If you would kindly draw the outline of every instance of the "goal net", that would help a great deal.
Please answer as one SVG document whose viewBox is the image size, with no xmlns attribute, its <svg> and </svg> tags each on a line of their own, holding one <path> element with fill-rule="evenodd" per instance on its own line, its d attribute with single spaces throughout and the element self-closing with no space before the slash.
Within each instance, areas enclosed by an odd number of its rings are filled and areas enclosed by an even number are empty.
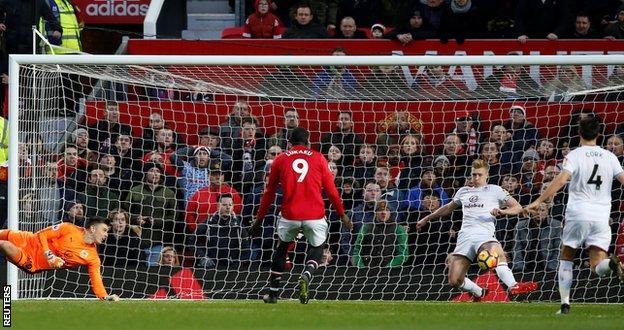
<svg viewBox="0 0 624 330">
<path fill-rule="evenodd" d="M 456 190 L 470 183 L 470 165 L 473 159 L 483 159 L 490 165 L 489 183 L 502 186 L 523 205 L 530 204 L 560 171 L 563 157 L 579 144 L 578 120 L 585 116 L 597 116 L 603 124 L 599 143 L 623 159 L 624 114 L 624 56 L 425 56 L 352 57 L 342 56 L 296 57 L 182 57 L 82 56 L 12 56 L 10 100 L 11 147 L 9 228 L 33 232 L 65 221 L 81 226 L 91 216 L 108 217 L 112 223 L 110 234 L 99 249 L 105 288 L 123 298 L 222 298 L 255 299 L 266 292 L 269 267 L 276 240 L 275 226 L 280 213 L 280 195 L 264 221 L 262 236 L 251 239 L 246 233 L 256 212 L 273 159 L 286 150 L 289 129 L 300 126 L 310 130 L 312 146 L 326 156 L 346 209 L 356 227 L 350 232 L 342 227 L 333 207 L 327 204 L 327 219 L 330 229 L 321 264 L 312 284 L 312 299 L 462 300 L 468 297 L 447 285 L 445 259 L 455 248 L 463 217 L 460 209 L 417 230 L 415 222 L 451 201 Z M 494 235 L 501 242 L 517 281 L 537 281 L 540 287 L 526 299 L 558 301 L 556 276 L 566 197 L 565 189 L 539 208 L 538 215 L 498 218 Z M 93 297 L 86 268 L 66 269 L 29 275 L 11 266 L 8 278 L 19 298 Z M 598 278 L 590 273 L 587 253 L 580 253 L 574 263 L 573 301 L 623 303 L 624 291 L 615 277 Z M 289 248 L 283 298 L 294 297 L 297 277 L 305 264 L 306 238 L 301 235 Z M 474 262 L 466 275 L 489 290 L 493 300 L 510 300 L 494 272 L 481 272 Z M 613 251 L 624 208 L 622 186 L 614 183 L 611 219 Z"/>
</svg>

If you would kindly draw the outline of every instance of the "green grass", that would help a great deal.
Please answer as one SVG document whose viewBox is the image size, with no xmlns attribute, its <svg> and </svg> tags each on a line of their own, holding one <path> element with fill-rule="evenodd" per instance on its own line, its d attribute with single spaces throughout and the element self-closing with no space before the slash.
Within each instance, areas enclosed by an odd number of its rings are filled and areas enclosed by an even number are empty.
<svg viewBox="0 0 624 330">
<path fill-rule="evenodd" d="M 571 314 L 564 316 L 553 315 L 560 305 L 541 303 L 453 303 L 391 302 L 310 301 L 309 305 L 302 305 L 297 301 L 281 301 L 276 305 L 268 305 L 258 301 L 125 301 L 114 303 L 110 302 L 71 300 L 50 301 L 13 301 L 12 316 L 13 327 L 19 329 L 176 329 L 397 329 L 525 329 L 533 330 L 544 329 L 576 329 L 591 330 L 624 328 L 624 305 L 573 304 Z"/>
</svg>

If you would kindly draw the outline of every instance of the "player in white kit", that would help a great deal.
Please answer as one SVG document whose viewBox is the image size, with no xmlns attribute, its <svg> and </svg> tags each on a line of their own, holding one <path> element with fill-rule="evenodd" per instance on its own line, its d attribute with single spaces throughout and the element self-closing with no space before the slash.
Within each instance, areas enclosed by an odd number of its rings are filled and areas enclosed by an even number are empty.
<svg viewBox="0 0 624 330">
<path fill-rule="evenodd" d="M 419 221 L 416 226 L 419 231 L 430 221 L 449 215 L 458 207 L 462 206 L 463 216 L 462 227 L 458 234 L 457 244 L 453 253 L 448 257 L 447 262 L 449 268 L 448 281 L 451 286 L 469 292 L 474 297 L 475 301 L 479 301 L 487 294 L 487 289 L 480 287 L 466 276 L 468 269 L 480 251 L 487 249 L 496 252 L 499 257 L 496 272 L 501 281 L 507 286 L 509 293 L 513 295 L 529 293 L 537 289 L 537 284 L 533 282 L 517 282 L 508 266 L 505 253 L 495 236 L 495 224 L 497 216 L 516 215 L 522 212 L 522 208 L 516 200 L 506 191 L 497 185 L 487 184 L 489 169 L 488 164 L 482 160 L 475 160 L 472 164 L 471 180 L 473 186 L 459 188 L 452 201 Z M 500 208 L 506 206 L 505 210 Z"/>
<path fill-rule="evenodd" d="M 599 121 L 593 116 L 580 121 L 579 128 L 579 133 L 581 140 L 581 146 L 571 151 L 565 158 L 563 164 L 563 170 L 542 194 L 525 209 L 529 212 L 536 212 L 540 204 L 553 195 L 569 182 L 568 187 L 568 200 L 562 235 L 562 244 L 558 274 L 559 289 L 562 304 L 558 314 L 568 314 L 570 309 L 570 290 L 573 277 L 572 273 L 573 263 L 578 248 L 584 247 L 588 249 L 591 271 L 604 278 L 614 270 L 624 283 L 623 267 L 614 255 L 610 260 L 607 254 L 611 241 L 611 230 L 609 224 L 611 205 L 612 182 L 615 177 L 624 185 L 624 171 L 616 156 L 610 152 L 596 145 L 600 127 Z"/>
</svg>

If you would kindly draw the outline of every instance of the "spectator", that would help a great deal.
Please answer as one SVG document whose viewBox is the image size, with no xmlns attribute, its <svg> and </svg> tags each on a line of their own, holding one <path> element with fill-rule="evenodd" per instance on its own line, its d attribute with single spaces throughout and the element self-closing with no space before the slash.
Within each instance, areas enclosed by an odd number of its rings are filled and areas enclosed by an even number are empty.
<svg viewBox="0 0 624 330">
<path fill-rule="evenodd" d="M 171 246 L 166 246 L 164 247 L 163 247 L 158 258 L 158 260 L 157 265 L 162 266 L 167 266 L 178 267 L 181 265 L 179 259 L 178 255 L 175 249 Z"/>
<path fill-rule="evenodd" d="M 347 16 L 343 17 L 340 23 L 340 29 L 334 33 L 333 39 L 369 39 L 365 32 L 359 30 L 353 17 Z"/>
<path fill-rule="evenodd" d="M 436 66 L 426 66 L 423 72 L 417 75 L 412 86 L 411 86 L 418 98 L 438 100 L 449 99 L 464 99 L 472 97 L 468 92 L 468 88 L 465 82 L 454 79 L 450 76 L 444 67 L 438 65 Z"/>
<path fill-rule="evenodd" d="M 521 105 L 514 105 L 510 107 L 509 112 L 511 118 L 503 125 L 511 135 L 512 162 L 517 165 L 521 160 L 524 151 L 537 145 L 537 141 L 539 138 L 539 134 L 535 126 L 526 119 L 526 110 Z"/>
<path fill-rule="evenodd" d="M 386 29 L 384 25 L 377 23 L 378 24 L 373 24 L 373 26 L 371 28 L 371 38 L 374 39 L 382 39 L 384 38 L 385 30 Z"/>
<path fill-rule="evenodd" d="M 612 39 L 610 40 L 619 39 L 624 39 L 624 5 L 621 5 L 617 11 L 616 21 L 608 24 L 605 28 L 604 33 L 607 39 Z"/>
<path fill-rule="evenodd" d="M 261 181 L 260 175 L 255 171 L 264 159 L 266 152 L 266 141 L 263 136 L 257 133 L 257 124 L 255 118 L 251 117 L 244 117 L 241 122 L 242 130 L 240 136 L 234 139 L 233 144 L 232 157 L 233 161 L 232 168 L 233 172 L 232 181 L 234 187 L 239 191 L 243 193 L 247 193 L 251 191 L 255 183 Z"/>
<path fill-rule="evenodd" d="M 91 170 L 84 193 L 77 193 L 75 199 L 86 207 L 85 217 L 90 218 L 94 216 L 106 217 L 108 215 L 109 211 L 118 207 L 119 199 L 119 195 L 109 188 L 107 184 L 108 179 L 104 171 L 98 168 Z"/>
<path fill-rule="evenodd" d="M 103 255 L 102 262 L 103 266 L 114 266 L 120 268 L 126 268 L 137 265 L 142 259 L 140 255 L 140 227 L 136 226 L 130 225 L 130 218 L 128 213 L 122 209 L 117 208 L 111 210 L 107 216 L 111 224 L 110 232 L 106 240 L 101 254 Z"/>
<path fill-rule="evenodd" d="M 441 27 L 443 11 L 445 6 L 445 0 L 420 0 L 420 2 L 416 4 L 416 9 L 420 10 L 423 18 L 427 23 L 430 26 L 436 31 L 439 31 Z"/>
<path fill-rule="evenodd" d="M 349 177 L 341 178 L 336 180 L 336 186 L 339 190 L 343 203 L 343 205 L 346 211 L 351 211 L 356 202 L 361 200 L 360 186 L 359 182 Z M 338 228 L 341 223 L 337 222 Z"/>
<path fill-rule="evenodd" d="M 254 3 L 255 12 L 248 16 L 245 22 L 243 35 L 243 38 L 252 38 L 277 39 L 281 38 L 283 31 L 283 27 L 281 22 L 275 15 L 271 13 L 271 0 L 256 0 Z"/>
<path fill-rule="evenodd" d="M 585 96 L 581 95 L 574 95 L 570 93 L 581 91 L 587 89 L 580 76 L 575 66 L 562 66 L 557 69 L 556 76 L 544 85 L 544 95 L 549 102 L 560 101 L 582 101 Z"/>
<path fill-rule="evenodd" d="M 343 227 L 341 231 L 340 245 L 340 249 L 343 254 L 347 256 L 352 256 L 352 247 L 355 242 L 355 237 L 351 233 L 358 233 L 364 224 L 371 223 L 374 221 L 375 205 L 380 200 L 381 192 L 380 185 L 373 181 L 369 181 L 364 187 L 364 190 L 362 202 L 355 205 L 349 215 L 353 225 L 353 229 L 351 232 Z"/>
<path fill-rule="evenodd" d="M 620 163 L 624 163 L 624 141 L 622 136 L 618 135 L 612 135 L 607 139 L 605 148 L 616 156 L 620 162 Z"/>
<path fill-rule="evenodd" d="M 403 226 L 399 225 L 391 219 L 392 213 L 391 208 L 383 201 L 377 203 L 375 210 L 375 215 L 373 223 L 364 224 L 358 233 L 353 253 L 353 264 L 359 268 L 394 267 L 400 266 L 406 261 L 408 256 L 407 235 Z"/>
<path fill-rule="evenodd" d="M 284 128 L 280 129 L 268 139 L 267 148 L 275 145 L 279 146 L 283 150 L 288 150 L 288 142 L 289 132 L 293 129 L 299 126 L 299 114 L 295 108 L 290 108 L 284 112 Z"/>
<path fill-rule="evenodd" d="M 210 172 L 209 177 L 210 181 L 210 185 L 197 191 L 189 200 L 186 205 L 186 212 L 185 219 L 187 232 L 191 233 L 195 232 L 198 224 L 205 223 L 218 209 L 218 196 L 225 194 L 230 194 L 234 202 L 234 213 L 240 214 L 242 207 L 242 199 L 238 191 L 227 184 L 223 182 L 223 175 L 221 172 L 221 164 L 217 160 L 210 163 Z"/>
<path fill-rule="evenodd" d="M 140 172 L 142 164 L 140 160 L 142 152 L 140 150 L 133 148 L 132 139 L 130 135 L 123 134 L 119 134 L 115 144 L 110 148 L 106 148 L 101 150 L 101 152 L 109 154 L 115 157 L 115 161 L 118 166 L 122 169 L 126 169 L 130 170 L 134 172 Z M 164 129 L 160 131 L 164 131 Z"/>
<path fill-rule="evenodd" d="M 528 218 L 523 218 L 518 221 L 515 231 L 515 239 L 513 261 L 513 269 L 520 272 L 527 271 L 530 262 L 535 269 L 539 269 L 538 264 L 539 260 L 544 263 L 544 268 L 548 271 L 556 271 L 558 266 L 560 239 L 562 225 L 560 221 L 553 219 L 549 214 L 549 208 L 547 204 L 542 203 L 539 208 L 537 214 L 533 215 Z M 532 254 L 541 259 L 537 259 L 529 260 Z"/>
<path fill-rule="evenodd" d="M 517 33 L 515 30 L 515 15 L 517 4 L 517 0 L 481 0 L 479 2 L 483 15 L 487 30 L 484 37 L 491 38 L 504 38 L 508 39 L 517 37 Z"/>
<path fill-rule="evenodd" d="M 449 164 L 448 173 L 444 179 L 452 179 L 452 185 L 450 188 L 453 192 L 463 186 L 467 175 L 469 158 L 465 153 L 465 147 L 457 134 L 453 133 L 449 133 L 445 138 L 441 154 L 447 158 Z"/>
<path fill-rule="evenodd" d="M 377 66 L 366 78 L 366 82 L 362 88 L 367 98 L 375 100 L 394 99 L 407 99 L 413 96 L 407 84 L 403 74 L 400 70 L 400 66 Z"/>
<path fill-rule="evenodd" d="M 156 132 L 156 141 L 155 150 L 165 154 L 169 156 L 171 154 L 175 152 L 177 146 L 174 139 L 174 133 L 172 129 L 166 128 L 162 128 Z"/>
<path fill-rule="evenodd" d="M 39 205 L 42 218 L 46 221 L 45 226 L 51 226 L 59 220 L 60 216 L 60 202 L 62 198 L 57 183 L 58 166 L 56 162 L 46 162 L 44 170 L 43 178 L 41 178 L 37 191 L 37 199 L 41 201 Z"/>
<path fill-rule="evenodd" d="M 375 171 L 376 166 L 376 162 L 375 145 L 363 144 L 360 149 L 358 157 L 354 160 L 353 166 L 349 166 L 345 167 L 343 175 L 345 177 L 352 178 L 361 185 L 370 179 L 373 179 Z"/>
<path fill-rule="evenodd" d="M 535 97 L 539 90 L 539 86 L 529 75 L 529 74 L 524 66 L 514 65 L 503 65 L 500 69 L 496 69 L 493 74 L 487 77 L 482 85 L 481 93 L 492 98 L 514 99 Z"/>
<path fill-rule="evenodd" d="M 486 142 L 493 142 L 497 145 L 500 155 L 499 159 L 501 164 L 508 166 L 512 166 L 512 142 L 510 141 L 511 135 L 507 130 L 502 124 L 496 124 L 492 125 L 490 133 L 489 138 Z"/>
<path fill-rule="evenodd" d="M 264 261 L 271 259 L 274 243 L 273 239 L 277 225 L 277 218 L 280 211 L 278 206 L 281 205 L 282 196 L 281 187 L 278 190 L 276 197 L 276 201 L 268 210 L 262 225 L 262 234 L 252 242 L 253 249 L 260 249 L 261 256 L 258 258 Z M 268 183 L 268 175 L 263 174 L 263 185 L 259 185 L 255 187 L 252 193 L 244 195 L 244 201 L 242 215 L 244 224 L 248 224 L 253 222 L 253 215 L 256 214 L 257 208 L 260 204 L 263 193 L 267 183 Z"/>
<path fill-rule="evenodd" d="M 537 151 L 540 159 L 537 165 L 537 171 L 543 172 L 547 166 L 552 165 L 556 165 L 557 163 L 556 156 L 557 152 L 552 141 L 547 138 L 545 138 L 539 141 Z"/>
<path fill-rule="evenodd" d="M 590 19 L 588 15 L 582 12 L 578 12 L 576 16 L 574 24 L 574 30 L 569 36 L 570 39 L 598 39 L 603 37 L 595 31 L 591 26 Z"/>
<path fill-rule="evenodd" d="M 64 200 L 64 210 L 62 218 L 62 222 L 68 222 L 80 227 L 84 227 L 85 223 L 84 210 L 84 205 L 80 201 L 72 200 Z"/>
<path fill-rule="evenodd" d="M 421 197 L 421 211 L 412 214 L 417 218 L 410 221 L 409 242 L 414 248 L 413 254 L 415 255 L 414 264 L 427 264 L 434 265 L 444 263 L 445 254 L 450 251 L 450 244 L 452 225 L 452 221 L 441 218 L 428 223 L 422 230 L 417 231 L 415 227 L 416 220 L 421 219 L 439 209 L 442 204 L 440 197 L 436 191 L 426 190 Z"/>
<path fill-rule="evenodd" d="M 460 139 L 466 149 L 465 154 L 470 157 L 476 156 L 478 152 L 477 148 L 478 146 L 478 142 L 480 138 L 480 134 L 477 130 L 475 121 L 470 114 L 466 112 L 455 119 L 455 128 L 450 132 L 456 134 Z"/>
<path fill-rule="evenodd" d="M 387 204 L 393 212 L 398 212 L 399 204 L 403 198 L 402 194 L 399 190 L 391 180 L 391 176 L 389 167 L 385 166 L 377 166 L 375 171 L 374 178 L 375 182 L 379 185 L 381 194 L 380 198 L 387 201 Z M 398 222 L 403 220 L 401 216 L 395 218 Z"/>
<path fill-rule="evenodd" d="M 184 148 L 171 155 L 171 162 L 177 166 L 180 170 L 178 172 L 180 176 L 178 180 L 179 187 L 182 187 L 184 194 L 184 201 L 187 202 L 193 194 L 202 188 L 208 186 L 209 182 L 209 177 L 210 149 L 204 146 L 200 146 L 196 148 Z M 191 152 L 192 152 L 192 159 L 188 159 Z"/>
<path fill-rule="evenodd" d="M 446 43 L 450 39 L 454 38 L 458 44 L 462 44 L 466 38 L 472 38 L 482 32 L 481 27 L 483 26 L 482 19 L 479 15 L 478 9 L 471 0 L 451 0 L 450 3 L 441 5 L 442 9 L 442 13 L 440 18 L 439 33 L 441 43 Z"/>
<path fill-rule="evenodd" d="M 445 206 L 450 200 L 448 195 L 441 186 L 437 183 L 437 179 L 435 171 L 432 167 L 427 167 L 423 169 L 420 182 L 406 193 L 406 197 L 402 204 L 402 208 L 409 211 L 409 213 L 421 211 L 426 211 L 426 205 L 421 203 L 426 195 L 430 195 L 429 191 L 435 192 L 439 201 Z"/>
<path fill-rule="evenodd" d="M 379 125 L 379 132 L 376 140 L 377 148 L 377 156 L 388 156 L 388 151 L 390 146 L 399 144 L 406 135 L 421 135 L 422 123 L 416 116 L 412 115 L 409 111 L 405 110 L 406 111 L 398 111 L 385 118 Z"/>
<path fill-rule="evenodd" d="M 561 169 L 559 165 L 549 165 L 545 167 L 543 176 L 542 183 L 548 183 L 550 182 L 557 176 L 561 173 Z"/>
<path fill-rule="evenodd" d="M 622 221 L 622 213 L 624 210 L 624 204 L 622 204 L 624 200 L 624 187 L 620 184 L 618 180 L 614 180 L 611 194 L 612 198 L 611 219 L 614 219 L 612 226 L 613 232 L 617 233 L 618 228 L 613 228 L 613 226 L 617 227 Z M 618 135 L 612 135 L 607 139 L 605 148 L 613 153 L 617 158 L 621 164 L 624 164 L 624 141 L 622 136 Z"/>
<path fill-rule="evenodd" d="M 230 174 L 232 167 L 232 160 L 231 155 L 224 152 L 221 148 L 220 138 L 219 133 L 219 129 L 214 127 L 205 127 L 199 131 L 198 136 L 198 147 L 202 146 L 207 147 L 210 152 L 210 160 L 221 160 L 223 169 Z"/>
<path fill-rule="evenodd" d="M 64 157 L 57 162 L 58 173 L 57 174 L 57 179 L 62 182 L 65 182 L 66 178 L 71 175 L 77 171 L 86 169 L 88 163 L 85 159 L 78 157 L 78 152 L 76 147 L 72 145 L 67 145 L 65 148 Z"/>
<path fill-rule="evenodd" d="M 332 145 L 337 146 L 342 151 L 344 158 L 343 162 L 346 164 L 353 164 L 354 157 L 359 153 L 360 146 L 363 144 L 363 139 L 354 132 L 354 124 L 351 112 L 344 111 L 340 111 L 338 115 L 338 119 L 336 127 L 332 132 L 324 134 L 321 139 L 320 150 L 321 153 L 326 154 Z"/>
<path fill-rule="evenodd" d="M 98 168 L 103 171 L 107 178 L 107 185 L 110 190 L 119 196 L 120 200 L 124 200 L 133 184 L 133 180 L 138 175 L 131 169 L 126 168 L 122 169 L 117 164 L 116 158 L 112 155 L 108 154 L 101 154 L 98 165 Z"/>
<path fill-rule="evenodd" d="M 337 65 L 333 66 L 323 66 L 322 70 L 316 74 L 312 82 L 314 95 L 317 96 L 331 98 L 352 98 L 358 91 L 359 85 L 355 77 L 349 69 L 346 66 Z M 345 56 L 346 54 L 345 49 L 338 47 L 332 51 L 332 56 Z"/>
<path fill-rule="evenodd" d="M 221 149 L 225 152 L 231 155 L 232 151 L 233 140 L 241 136 L 241 132 L 242 128 L 241 123 L 243 117 L 247 117 L 251 115 L 250 109 L 248 103 L 241 101 L 236 102 L 226 121 L 220 124 L 219 128 L 220 132 L 221 142 Z"/>
<path fill-rule="evenodd" d="M 565 36 L 570 22 L 569 16 L 569 1 L 565 0 L 519 0 L 517 6 L 515 25 L 519 42 L 524 43 L 530 38 L 546 38 L 549 40 L 556 40 L 561 37 Z"/>
<path fill-rule="evenodd" d="M 117 103 L 107 102 L 105 110 L 105 118 L 97 121 L 96 125 L 88 127 L 89 135 L 89 149 L 94 150 L 99 150 L 102 148 L 109 148 L 116 144 L 118 136 L 121 134 L 131 136 L 131 126 L 126 124 L 120 123 L 119 105 Z"/>
<path fill-rule="evenodd" d="M 315 16 L 316 20 L 322 27 L 326 27 L 328 31 L 336 28 L 337 20 L 336 16 L 338 10 L 339 0 L 318 0 L 316 1 L 312 1 L 310 2 L 313 8 L 313 12 Z"/>
<path fill-rule="evenodd" d="M 255 170 L 256 172 L 267 173 L 270 171 L 270 168 L 273 161 L 277 156 L 283 152 L 283 151 L 278 145 L 274 145 L 269 148 L 266 153 L 264 162 L 260 162 L 256 163 L 258 164 Z"/>
<path fill-rule="evenodd" d="M 433 161 L 433 165 L 437 184 L 441 187 L 446 191 L 454 191 L 455 180 L 450 173 L 451 169 L 450 162 L 449 158 L 444 155 L 438 155 Z"/>
<path fill-rule="evenodd" d="M 134 150 L 141 150 L 145 153 L 152 151 L 157 149 L 156 134 L 161 130 L 167 128 L 166 124 L 161 113 L 159 112 L 152 112 L 149 117 L 149 122 L 148 127 L 144 127 L 142 130 L 143 131 L 141 139 L 135 139 L 133 146 Z M 183 144 L 180 138 L 176 133 L 172 131 L 172 135 L 174 143 L 174 148 L 179 148 L 177 147 Z"/>
<path fill-rule="evenodd" d="M 500 162 L 500 153 L 497 144 L 493 142 L 487 142 L 482 145 L 480 158 L 488 163 L 489 167 L 489 176 L 488 183 L 496 185 L 500 185 L 500 180 L 503 175 L 511 173 L 511 164 L 509 163 L 505 164 Z"/>
<path fill-rule="evenodd" d="M 89 137 L 87 129 L 83 128 L 78 128 L 72 133 L 72 137 L 73 141 L 72 141 L 76 147 L 78 153 L 78 157 L 82 158 L 90 162 L 96 162 L 98 158 L 97 152 L 89 149 Z"/>
<path fill-rule="evenodd" d="M 429 39 L 435 37 L 435 33 L 426 22 L 423 17 L 420 10 L 414 10 L 410 18 L 397 26 L 395 29 L 385 34 L 384 38 L 392 40 L 397 40 L 404 45 L 406 45 L 415 40 Z"/>
<path fill-rule="evenodd" d="M 344 17 L 349 16 L 354 18 L 356 22 L 362 26 L 368 27 L 380 21 L 380 12 L 381 8 L 380 4 L 380 0 L 340 0 L 337 15 L 338 20 Z"/>
<path fill-rule="evenodd" d="M 327 33 L 324 27 L 312 21 L 314 18 L 310 5 L 306 3 L 301 3 L 296 7 L 295 17 L 295 21 L 284 33 L 282 37 L 285 39 L 324 39 L 328 37 Z"/>
<path fill-rule="evenodd" d="M 205 223 L 198 224 L 195 234 L 198 240 L 195 244 L 196 249 L 196 257 L 199 258 L 198 266 L 206 268 L 231 266 L 236 267 L 242 262 L 250 259 L 250 244 L 246 229 L 243 227 L 241 217 L 234 212 L 234 208 L 233 195 L 225 193 L 218 196 L 218 211 L 213 214 Z"/>
<path fill-rule="evenodd" d="M 144 165 L 143 170 L 144 177 L 143 182 L 132 187 L 125 201 L 123 208 L 128 210 L 131 215 L 137 218 L 142 229 L 141 236 L 141 240 L 147 244 L 144 251 L 147 257 L 148 265 L 152 266 L 156 264 L 160 253 L 164 245 L 172 243 L 176 219 L 176 201 L 175 192 L 162 184 L 163 178 L 163 169 L 157 163 L 149 162 Z"/>
<path fill-rule="evenodd" d="M 520 179 L 521 193 L 533 195 L 539 192 L 541 185 L 542 180 L 542 176 L 537 170 L 537 164 L 539 161 L 539 154 L 533 149 L 529 149 L 525 151 L 522 157 L 522 164 L 520 170 Z"/>
<path fill-rule="evenodd" d="M 328 167 L 329 165 L 330 174 L 331 172 L 334 179 L 335 179 L 339 177 L 339 172 L 341 171 L 338 166 L 334 161 L 328 161 Z"/>
<path fill-rule="evenodd" d="M 402 190 L 404 189 L 408 189 L 416 185 L 421 175 L 421 170 L 425 164 L 425 159 L 422 154 L 422 136 L 419 134 L 405 135 L 401 141 L 401 164 L 402 168 L 399 175 L 399 181 L 398 188 Z M 427 159 L 427 163 L 431 164 L 431 159 Z"/>
<path fill-rule="evenodd" d="M 52 36 L 60 41 L 62 36 L 63 30 L 58 20 L 52 12 L 46 1 L 42 0 L 29 1 L 9 0 L 3 0 L 0 9 L 0 14 L 5 18 L 2 23 L 4 27 L 3 32 L 6 45 L 5 53 L 0 65 L 1 73 L 8 74 L 8 54 L 33 54 L 33 38 L 32 27 L 38 25 L 41 19 L 45 20 L 47 24 L 53 32 Z"/>
</svg>

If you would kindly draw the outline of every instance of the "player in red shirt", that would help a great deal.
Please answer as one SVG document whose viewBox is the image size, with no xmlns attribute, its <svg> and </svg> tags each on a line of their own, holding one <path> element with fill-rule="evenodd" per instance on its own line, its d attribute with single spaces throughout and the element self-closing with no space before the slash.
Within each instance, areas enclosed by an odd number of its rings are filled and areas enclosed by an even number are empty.
<svg viewBox="0 0 624 330">
<path fill-rule="evenodd" d="M 263 297 L 264 303 L 277 303 L 281 287 L 280 281 L 284 271 L 286 250 L 289 243 L 293 241 L 299 232 L 303 232 L 310 246 L 307 256 L 308 258 L 305 269 L 299 279 L 299 296 L 301 304 L 306 304 L 309 300 L 308 287 L 313 275 L 321 259 L 328 232 L 328 225 L 325 216 L 325 207 L 321 188 L 324 189 L 346 228 L 352 230 L 352 223 L 346 215 L 340 196 L 335 186 L 333 177 L 329 169 L 329 165 L 322 154 L 309 148 L 309 133 L 305 128 L 297 127 L 290 133 L 289 142 L 292 147 L 287 151 L 277 156 L 272 164 L 268 182 L 266 187 L 254 222 L 248 233 L 252 236 L 257 236 L 261 231 L 261 224 L 267 212 L 268 207 L 274 202 L 277 189 L 281 185 L 283 192 L 283 196 L 281 208 L 281 216 L 278 221 L 277 228 L 279 242 L 273 256 L 270 278 L 270 292 Z"/>
<path fill-rule="evenodd" d="M 104 287 L 100 271 L 100 260 L 96 246 L 103 243 L 107 237 L 110 226 L 108 219 L 101 217 L 91 217 L 85 229 L 70 223 L 61 223 L 41 230 L 35 233 L 25 231 L 7 230 L 0 230 L 0 251 L 6 256 L 9 261 L 24 271 L 30 274 L 62 268 L 66 269 L 81 266 L 87 266 L 93 290 L 97 297 L 102 300 L 118 301 L 119 297 L 114 294 L 109 295 Z"/>
</svg>

